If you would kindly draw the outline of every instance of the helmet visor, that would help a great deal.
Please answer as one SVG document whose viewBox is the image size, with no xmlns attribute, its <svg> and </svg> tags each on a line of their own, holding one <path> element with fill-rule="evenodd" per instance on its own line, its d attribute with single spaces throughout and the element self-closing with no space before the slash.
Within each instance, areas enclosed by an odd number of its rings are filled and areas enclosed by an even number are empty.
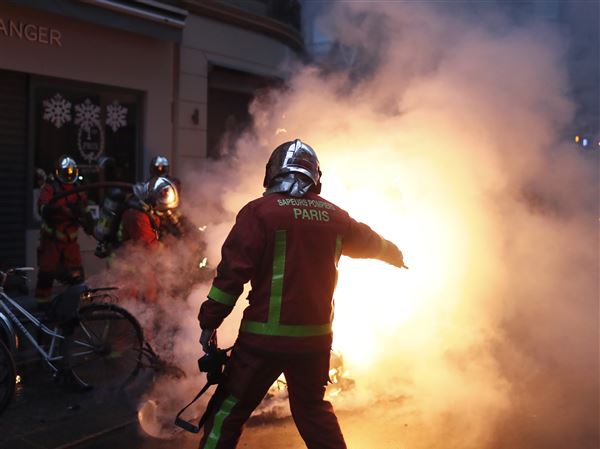
<svg viewBox="0 0 600 449">
<path fill-rule="evenodd" d="M 152 159 L 150 166 L 150 170 L 152 175 L 157 176 L 164 176 L 169 174 L 169 162 L 167 158 L 163 156 L 157 156 Z"/>
<path fill-rule="evenodd" d="M 161 188 L 157 193 L 156 206 L 155 204 L 156 209 L 160 211 L 164 211 L 177 208 L 179 205 L 179 196 L 176 188 L 172 184 L 168 184 Z"/>
<path fill-rule="evenodd" d="M 71 184 L 77 181 L 79 174 L 79 170 L 74 160 L 70 158 L 66 157 L 59 161 L 59 164 L 56 173 L 57 176 L 61 182 Z"/>
</svg>

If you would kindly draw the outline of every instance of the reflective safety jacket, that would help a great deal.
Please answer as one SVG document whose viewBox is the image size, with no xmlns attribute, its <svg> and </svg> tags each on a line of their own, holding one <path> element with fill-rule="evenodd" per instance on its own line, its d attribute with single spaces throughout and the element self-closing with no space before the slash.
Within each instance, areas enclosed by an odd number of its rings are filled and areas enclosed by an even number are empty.
<svg viewBox="0 0 600 449">
<path fill-rule="evenodd" d="M 43 220 L 41 228 L 43 237 L 55 239 L 68 242 L 77 240 L 78 230 L 80 226 L 79 219 L 87 211 L 87 196 L 85 192 L 81 192 L 66 196 L 54 202 L 50 205 L 48 204 L 54 196 L 73 189 L 80 186 L 76 184 L 62 183 L 56 180 L 44 184 L 41 189 L 38 201 L 38 208 L 42 216 L 45 207 L 49 207 L 56 208 L 56 212 L 53 216 L 51 222 L 47 220 Z"/>
<path fill-rule="evenodd" d="M 202 305 L 199 315 L 200 324 L 203 329 L 216 329 L 231 311 L 246 282 L 251 281 L 251 291 L 248 297 L 249 305 L 244 311 L 238 342 L 262 351 L 278 353 L 305 353 L 326 351 L 330 349 L 332 341 L 333 295 L 337 279 L 337 265 L 341 254 L 357 258 L 384 258 L 388 251 L 399 251 L 394 244 L 385 240 L 367 226 L 352 219 L 347 212 L 313 193 L 297 198 L 277 193 L 264 196 L 249 203 L 241 210 L 222 248 L 222 258 L 207 299 Z"/>
</svg>

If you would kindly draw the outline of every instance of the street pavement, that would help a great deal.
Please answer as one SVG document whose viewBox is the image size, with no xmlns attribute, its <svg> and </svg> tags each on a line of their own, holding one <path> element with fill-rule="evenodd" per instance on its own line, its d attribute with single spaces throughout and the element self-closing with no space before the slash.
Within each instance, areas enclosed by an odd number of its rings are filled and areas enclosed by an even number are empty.
<svg viewBox="0 0 600 449">
<path fill-rule="evenodd" d="M 124 390 L 116 392 L 97 391 L 81 392 L 70 390 L 60 383 L 54 382 L 40 364 L 32 364 L 21 369 L 22 380 L 16 398 L 0 418 L 0 449 L 191 449 L 197 447 L 199 436 L 181 432 L 175 439 L 167 440 L 154 438 L 145 434 L 138 425 L 136 408 L 140 398 L 152 379 L 152 373 L 147 370 L 140 375 L 138 380 Z M 350 449 L 394 449 L 407 448 L 414 436 L 403 420 L 401 408 L 391 413 L 388 405 L 384 414 L 375 407 L 357 412 L 344 411 L 337 413 Z M 252 419 L 243 434 L 238 447 L 242 449 L 301 449 L 305 447 L 290 417 L 279 419 Z"/>
<path fill-rule="evenodd" d="M 0 417 L 0 449 L 23 449 L 58 448 L 100 432 L 135 421 L 136 396 L 140 394 L 133 389 L 117 392 L 95 391 L 81 392 L 53 380 L 49 372 L 39 363 L 31 363 L 26 366 L 20 366 L 19 373 L 22 378 L 13 401 Z"/>
<path fill-rule="evenodd" d="M 146 435 L 138 425 L 136 406 L 147 385 L 151 382 L 151 373 L 144 372 L 134 384 L 119 392 L 94 391 L 84 392 L 73 391 L 53 380 L 39 364 L 21 371 L 22 381 L 19 385 L 16 398 L 0 418 L 0 449 L 51 449 L 84 448 L 145 449 L 172 448 L 185 449 L 197 447 L 199 436 L 181 432 L 177 438 L 170 440 L 157 439 Z M 239 448 L 260 448 L 271 447 L 283 449 L 304 448 L 291 419 L 287 418 L 266 423 L 260 420 L 252 420 L 240 443 Z"/>
</svg>

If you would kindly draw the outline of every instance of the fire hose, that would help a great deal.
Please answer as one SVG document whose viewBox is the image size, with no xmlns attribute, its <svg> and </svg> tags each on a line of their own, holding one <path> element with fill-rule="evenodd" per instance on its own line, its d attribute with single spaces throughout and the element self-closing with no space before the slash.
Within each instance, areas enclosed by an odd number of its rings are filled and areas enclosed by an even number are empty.
<svg viewBox="0 0 600 449">
<path fill-rule="evenodd" d="M 135 184 L 125 182 L 113 181 L 107 181 L 101 182 L 88 184 L 66 191 L 60 193 L 55 195 L 49 200 L 48 205 L 50 205 L 59 200 L 70 195 L 90 190 L 107 188 L 114 187 L 122 188 L 132 190 Z"/>
</svg>

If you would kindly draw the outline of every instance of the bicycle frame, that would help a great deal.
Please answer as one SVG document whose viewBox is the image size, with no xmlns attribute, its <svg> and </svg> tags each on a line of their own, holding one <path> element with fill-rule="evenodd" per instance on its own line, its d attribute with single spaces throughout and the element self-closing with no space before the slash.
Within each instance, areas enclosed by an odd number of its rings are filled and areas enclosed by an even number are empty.
<svg viewBox="0 0 600 449">
<path fill-rule="evenodd" d="M 64 340 L 64 336 L 58 332 L 58 325 L 52 330 L 6 294 L 3 287 L 0 287 L 0 307 L 4 313 L 29 341 L 34 347 L 55 375 L 59 370 L 54 363 L 63 359 L 62 355 L 58 354 L 58 340 Z M 40 345 L 9 307 L 8 304 L 12 306 L 32 324 L 47 335 L 52 337 L 50 345 L 47 351 Z"/>
</svg>

